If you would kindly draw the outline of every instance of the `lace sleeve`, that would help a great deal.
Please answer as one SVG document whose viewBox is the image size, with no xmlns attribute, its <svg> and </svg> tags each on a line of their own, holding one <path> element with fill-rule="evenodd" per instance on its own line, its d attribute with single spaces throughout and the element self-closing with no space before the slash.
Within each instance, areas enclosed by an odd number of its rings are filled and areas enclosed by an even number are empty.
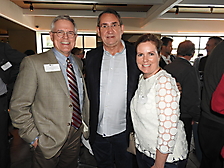
<svg viewBox="0 0 224 168">
<path fill-rule="evenodd" d="M 179 98 L 180 98 L 178 89 L 177 88 L 175 80 L 171 78 L 168 76 L 163 76 L 158 78 L 156 90 L 156 97 L 157 111 L 159 123 L 158 133 L 157 144 L 157 149 L 162 153 L 172 153 L 175 145 L 175 141 L 177 133 L 177 124 L 179 120 Z"/>
</svg>

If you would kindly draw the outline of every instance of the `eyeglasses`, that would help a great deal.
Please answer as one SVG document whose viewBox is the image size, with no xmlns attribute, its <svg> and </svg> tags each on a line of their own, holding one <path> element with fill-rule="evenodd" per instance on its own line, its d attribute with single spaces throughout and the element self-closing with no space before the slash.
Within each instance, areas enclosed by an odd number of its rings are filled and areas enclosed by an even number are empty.
<svg viewBox="0 0 224 168">
<path fill-rule="evenodd" d="M 77 34 L 75 32 L 71 31 L 66 32 L 62 30 L 59 30 L 55 32 L 52 31 L 52 33 L 56 33 L 58 37 L 62 38 L 63 36 L 64 38 L 65 34 L 70 38 L 72 38 Z"/>
<path fill-rule="evenodd" d="M 110 27 L 113 29 L 115 29 L 119 27 L 120 25 L 118 23 L 114 23 L 110 25 L 106 24 L 105 24 L 98 26 L 101 27 L 102 29 L 106 29 Z"/>
</svg>

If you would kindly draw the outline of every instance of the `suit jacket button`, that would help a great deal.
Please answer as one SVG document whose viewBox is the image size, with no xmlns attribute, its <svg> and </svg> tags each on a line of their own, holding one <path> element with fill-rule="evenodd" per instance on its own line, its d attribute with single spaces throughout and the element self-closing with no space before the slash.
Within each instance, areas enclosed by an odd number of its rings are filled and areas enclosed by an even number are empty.
<svg viewBox="0 0 224 168">
<path fill-rule="evenodd" d="M 68 123 L 67 126 L 70 126 L 70 123 Z"/>
<path fill-rule="evenodd" d="M 71 103 L 69 106 L 71 109 L 73 107 Z"/>
</svg>

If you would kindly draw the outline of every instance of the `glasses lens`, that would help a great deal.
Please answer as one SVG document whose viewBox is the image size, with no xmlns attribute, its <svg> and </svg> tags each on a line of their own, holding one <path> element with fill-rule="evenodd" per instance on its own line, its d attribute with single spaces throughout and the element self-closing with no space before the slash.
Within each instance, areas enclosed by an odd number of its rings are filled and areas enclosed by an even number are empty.
<svg viewBox="0 0 224 168">
<path fill-rule="evenodd" d="M 73 31 L 68 31 L 70 32 L 67 32 L 68 37 L 74 37 L 74 35 L 75 35 Z"/>
<path fill-rule="evenodd" d="M 71 38 L 75 36 L 75 33 L 73 31 L 65 32 L 62 30 L 58 30 L 60 31 L 54 32 L 52 33 L 56 33 L 58 37 L 62 38 L 63 36 L 64 38 L 65 34 L 69 37 Z"/>
<path fill-rule="evenodd" d="M 64 31 L 57 31 L 57 36 L 59 37 L 63 37 L 65 33 Z"/>
</svg>

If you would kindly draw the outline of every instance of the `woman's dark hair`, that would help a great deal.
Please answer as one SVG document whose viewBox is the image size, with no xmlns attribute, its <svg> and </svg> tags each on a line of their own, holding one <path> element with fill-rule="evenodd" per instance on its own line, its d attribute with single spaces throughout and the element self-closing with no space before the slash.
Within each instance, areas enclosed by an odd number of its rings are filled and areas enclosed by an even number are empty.
<svg viewBox="0 0 224 168">
<path fill-rule="evenodd" d="M 161 50 L 162 42 L 156 35 L 152 34 L 145 34 L 140 37 L 138 39 L 135 43 L 135 49 L 137 52 L 137 48 L 140 43 L 147 42 L 149 41 L 154 43 L 157 49 L 158 53 L 159 54 Z"/>
</svg>

